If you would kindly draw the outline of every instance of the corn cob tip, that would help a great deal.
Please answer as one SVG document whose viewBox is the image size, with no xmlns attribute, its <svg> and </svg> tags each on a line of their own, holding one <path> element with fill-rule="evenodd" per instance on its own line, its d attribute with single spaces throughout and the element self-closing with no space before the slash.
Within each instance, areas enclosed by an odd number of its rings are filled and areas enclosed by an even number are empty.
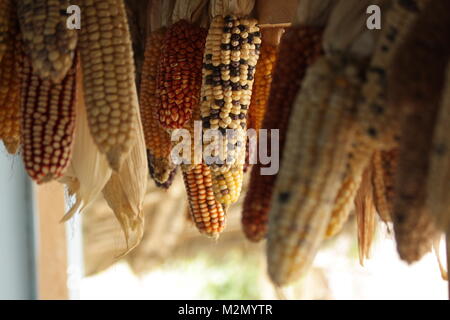
<svg viewBox="0 0 450 320">
<path fill-rule="evenodd" d="M 106 157 L 109 165 L 113 171 L 118 172 L 126 158 L 127 154 L 122 153 L 122 147 L 118 146 L 115 146 L 106 153 Z"/>
<path fill-rule="evenodd" d="M 157 158 L 153 157 L 150 153 L 148 153 L 149 165 L 149 169 L 150 175 L 155 182 L 156 186 L 164 189 L 168 189 L 172 184 L 177 172 L 177 167 L 167 163 L 167 159 L 161 158 Z M 170 168 L 170 170 L 167 169 Z"/>
<path fill-rule="evenodd" d="M 20 145 L 20 139 L 12 137 L 7 137 L 3 138 L 3 143 L 8 153 L 12 155 L 16 154 L 18 152 Z"/>
</svg>

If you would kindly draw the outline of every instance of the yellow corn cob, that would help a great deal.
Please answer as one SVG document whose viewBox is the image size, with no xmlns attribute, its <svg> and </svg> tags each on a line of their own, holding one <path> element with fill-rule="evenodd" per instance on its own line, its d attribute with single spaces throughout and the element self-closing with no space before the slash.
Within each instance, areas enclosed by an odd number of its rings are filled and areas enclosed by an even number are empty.
<svg viewBox="0 0 450 320">
<path fill-rule="evenodd" d="M 225 213 L 223 207 L 215 198 L 213 191 L 211 169 L 206 165 L 200 164 L 195 166 L 192 170 L 187 171 L 183 171 L 183 175 L 185 186 L 187 191 L 191 215 L 199 231 L 209 236 L 216 237 L 222 232 L 225 226 Z"/>
<path fill-rule="evenodd" d="M 246 129 L 246 123 L 247 113 L 250 102 L 256 64 L 259 56 L 261 40 L 261 35 L 254 19 L 241 19 L 234 16 L 216 16 L 211 23 L 208 33 L 203 61 L 203 72 L 201 114 L 204 129 L 216 129 L 225 135 L 227 129 L 235 129 L 236 136 L 225 138 L 223 154 L 212 154 L 219 157 L 223 164 L 211 164 L 212 169 L 226 171 L 245 157 L 245 148 L 239 130 Z M 203 145 L 208 146 L 209 142 L 205 141 Z"/>
<path fill-rule="evenodd" d="M 243 165 L 236 165 L 231 168 L 227 171 L 223 172 L 215 171 L 212 172 L 213 191 L 217 201 L 227 207 L 232 204 L 236 202 L 239 198 L 241 192 L 243 180 Z"/>
<path fill-rule="evenodd" d="M 166 188 L 170 187 L 176 168 L 173 164 L 170 158 L 171 147 L 172 147 L 170 135 L 165 129 L 161 127 L 158 120 L 157 113 L 161 103 L 160 98 L 156 91 L 158 66 L 165 33 L 165 27 L 152 33 L 147 40 L 141 79 L 140 96 L 140 109 L 148 156 L 148 164 L 151 175 L 157 185 Z"/>
<path fill-rule="evenodd" d="M 63 80 L 57 84 L 47 80 L 42 80 L 34 73 L 29 58 L 25 57 L 22 65 L 21 98 L 21 120 L 23 151 L 22 155 L 26 169 L 31 178 L 40 184 L 61 177 L 69 164 L 72 151 L 72 145 L 75 126 L 76 80 L 76 64 L 75 62 Z"/>
<path fill-rule="evenodd" d="M 269 215 L 269 226 L 267 250 L 268 268 L 271 279 L 276 285 L 286 285 L 300 276 L 308 269 L 324 237 L 342 177 L 345 172 L 346 159 L 355 133 L 354 121 L 352 114 L 358 90 L 359 81 L 357 77 L 359 70 L 352 65 L 346 65 L 339 60 L 331 62 L 322 57 L 307 72 L 302 88 L 295 102 L 289 124 L 284 154 L 272 199 L 272 205 Z"/>
<path fill-rule="evenodd" d="M 11 46 L 11 33 L 14 29 L 14 20 L 15 16 L 14 11 L 15 10 L 13 0 L 1 0 L 0 3 L 0 62 L 10 46 Z"/>
<path fill-rule="evenodd" d="M 355 197 L 360 185 L 361 181 L 361 176 L 353 176 L 349 168 L 346 171 L 346 177 L 341 185 L 335 200 L 334 206 L 331 215 L 330 220 L 327 227 L 326 234 L 327 237 L 331 237 L 335 235 L 340 232 L 348 218 L 352 209 L 353 209 Z"/>
<path fill-rule="evenodd" d="M 295 26 L 286 31 L 281 40 L 276 66 L 274 71 L 268 105 L 262 128 L 267 129 L 279 129 L 279 145 L 280 161 L 282 160 L 287 129 L 293 103 L 296 95 L 300 88 L 307 69 L 322 53 L 321 40 L 323 28 L 304 26 Z M 267 235 L 268 215 L 273 188 L 277 175 L 261 175 L 260 170 L 264 166 L 258 163 L 253 166 L 249 188 L 244 201 L 242 220 L 243 230 L 247 238 L 252 241 L 259 241 Z"/>
<path fill-rule="evenodd" d="M 26 54 L 30 57 L 34 72 L 42 79 L 61 82 L 72 65 L 77 41 L 77 35 L 76 30 L 71 30 L 66 27 L 68 17 L 66 11 L 70 4 L 69 0 L 17 0 L 18 13 L 22 36 L 24 41 L 25 49 Z"/>
<path fill-rule="evenodd" d="M 158 118 L 161 125 L 166 128 L 170 129 L 181 128 L 190 120 L 193 108 L 197 105 L 199 101 L 202 78 L 202 60 L 206 37 L 206 30 L 190 23 L 185 20 L 180 20 L 168 29 L 164 39 L 159 67 L 158 80 L 158 90 L 161 100 L 161 105 L 158 111 Z"/>
<path fill-rule="evenodd" d="M 408 32 L 415 23 L 422 9 L 429 0 L 413 0 L 409 1 L 395 0 L 386 15 L 386 20 L 383 24 L 383 28 L 369 67 L 366 73 L 366 82 L 362 89 L 363 99 L 358 111 L 363 136 L 376 146 L 384 148 L 388 148 L 395 147 L 395 141 L 399 132 L 399 128 L 398 109 L 393 105 L 386 107 L 386 77 L 392 62 L 394 56 L 398 51 L 399 46 L 403 43 Z"/>
<path fill-rule="evenodd" d="M 392 221 L 391 217 L 392 207 L 392 202 L 394 198 L 394 194 L 395 174 L 397 169 L 398 153 L 397 148 L 389 151 L 379 151 L 374 154 L 372 161 L 373 166 L 372 179 L 374 194 L 374 200 L 377 211 L 382 221 L 387 222 Z"/>
<path fill-rule="evenodd" d="M 20 80 L 18 72 L 18 67 L 23 54 L 20 48 L 20 41 L 17 41 L 17 45 L 13 45 L 7 48 L 3 58 L 0 62 L 0 138 L 3 142 L 8 152 L 12 154 L 16 153 L 20 144 Z"/>
<path fill-rule="evenodd" d="M 118 171 L 135 143 L 137 138 L 138 116 L 138 102 L 136 88 L 132 47 L 123 0 L 106 0 L 100 1 L 80 0 L 83 25 L 80 31 L 79 40 L 85 97 L 88 119 L 90 130 L 96 144 L 101 152 L 105 154 L 112 169 Z"/>
<path fill-rule="evenodd" d="M 277 47 L 263 42 L 261 46 L 261 52 L 256 69 L 254 84 L 248 115 L 248 127 L 257 130 L 261 129 L 262 124 L 267 108 L 272 80 L 272 76 L 277 56 Z"/>
<path fill-rule="evenodd" d="M 450 53 L 450 21 L 447 16 L 450 9 L 450 3 L 446 1 L 432 1 L 424 10 L 396 55 L 388 78 L 389 108 L 394 107 L 401 109 L 402 128 L 399 149 L 398 170 L 396 175 L 395 196 L 392 216 L 398 251 L 401 258 L 409 263 L 415 262 L 431 249 L 433 239 L 437 232 L 436 227 L 426 205 L 426 183 L 430 169 L 429 156 L 432 151 L 432 139 L 435 125 L 438 115 L 441 95 L 445 82 L 445 71 Z"/>
</svg>

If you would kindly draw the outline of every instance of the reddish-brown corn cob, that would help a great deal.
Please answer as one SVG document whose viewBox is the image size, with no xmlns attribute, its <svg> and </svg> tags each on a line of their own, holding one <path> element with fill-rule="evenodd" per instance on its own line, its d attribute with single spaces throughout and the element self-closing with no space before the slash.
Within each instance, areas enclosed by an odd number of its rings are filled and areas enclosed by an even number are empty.
<svg viewBox="0 0 450 320">
<path fill-rule="evenodd" d="M 76 30 L 72 30 L 67 27 L 67 20 L 68 16 L 66 11 L 70 4 L 68 0 L 17 0 L 18 13 L 22 35 L 24 42 L 26 54 L 30 57 L 34 72 L 42 79 L 58 82 L 62 81 L 66 74 L 73 64 L 73 60 L 77 41 L 77 34 Z"/>
<path fill-rule="evenodd" d="M 279 144 L 280 164 L 282 160 L 288 122 L 295 97 L 301 86 L 302 81 L 308 67 L 322 54 L 321 43 L 322 28 L 303 26 L 295 26 L 286 31 L 281 40 L 277 62 L 273 75 L 272 85 L 266 112 L 262 127 L 264 129 L 279 129 Z M 276 175 L 261 175 L 260 171 L 263 165 L 255 164 L 252 169 L 249 190 L 246 195 L 244 203 L 242 218 L 243 229 L 247 238 L 252 241 L 259 241 L 265 237 L 267 232 L 268 213 L 270 209 L 270 203 Z M 270 130 L 267 135 L 270 142 Z"/>
<path fill-rule="evenodd" d="M 395 54 L 399 51 L 399 48 L 404 41 L 407 34 L 418 18 L 422 9 L 429 0 L 411 0 L 407 1 L 399 0 L 395 0 L 386 15 L 386 20 L 383 24 L 379 40 L 368 69 L 366 73 L 366 82 L 362 89 L 363 99 L 358 111 L 361 125 L 361 132 L 364 138 L 367 138 L 369 142 L 376 146 L 384 148 L 390 148 L 395 147 L 395 141 L 398 137 L 400 126 L 399 128 L 398 110 L 395 105 L 386 106 L 386 82 L 390 67 Z"/>
<path fill-rule="evenodd" d="M 255 67 L 259 56 L 261 40 L 261 35 L 257 26 L 257 21 L 253 19 L 238 18 L 235 16 L 229 15 L 224 17 L 216 16 L 211 23 L 208 33 L 203 61 L 203 74 L 201 112 L 204 130 L 211 129 L 219 130 L 222 135 L 232 132 L 233 136 L 224 137 L 223 149 L 214 151 L 212 155 L 223 163 L 208 163 L 213 170 L 228 171 L 232 166 L 243 163 L 245 158 L 245 143 L 242 138 L 242 130 L 247 129 L 247 112 L 249 107 L 254 79 Z M 204 139 L 205 149 L 211 145 L 211 140 Z"/>
<path fill-rule="evenodd" d="M 152 33 L 147 40 L 141 79 L 140 96 L 140 110 L 147 150 L 149 170 L 152 177 L 157 185 L 165 188 L 169 187 L 173 178 L 176 167 L 170 159 L 170 154 L 172 145 L 170 135 L 160 124 L 158 120 L 157 112 L 161 105 L 160 97 L 157 93 L 157 74 L 160 57 L 166 30 L 163 28 Z"/>
<path fill-rule="evenodd" d="M 159 67 L 157 86 L 161 101 L 161 105 L 158 111 L 158 116 L 160 124 L 165 128 L 171 129 L 180 128 L 189 121 L 192 115 L 193 107 L 197 105 L 199 101 L 202 78 L 202 61 L 207 31 L 203 28 L 199 27 L 184 20 L 180 20 L 168 29 L 163 42 L 162 52 Z"/>
<path fill-rule="evenodd" d="M 183 171 L 183 176 L 188 197 L 192 219 L 193 219 L 199 231 L 209 236 L 216 237 L 222 232 L 225 226 L 225 213 L 223 207 L 215 198 L 212 185 L 211 169 L 206 165 L 200 164 L 195 166 L 192 170 L 187 171 Z"/>
<path fill-rule="evenodd" d="M 377 212 L 383 222 L 392 222 L 391 215 L 394 196 L 395 175 L 397 170 L 398 154 L 398 149 L 394 149 L 389 151 L 381 151 L 375 152 L 372 161 L 373 169 L 372 176 L 372 180 L 374 195 L 374 201 Z"/>
<path fill-rule="evenodd" d="M 248 115 L 248 128 L 254 129 L 258 132 L 261 127 L 267 108 L 272 80 L 272 76 L 277 56 L 277 47 L 263 42 L 261 46 L 261 53 L 256 68 L 254 84 Z"/>
<path fill-rule="evenodd" d="M 436 227 L 426 205 L 426 184 L 430 169 L 429 156 L 432 151 L 432 139 L 439 109 L 441 95 L 445 82 L 445 72 L 450 52 L 450 20 L 447 15 L 450 10 L 450 1 L 431 1 L 422 13 L 395 57 L 388 80 L 389 103 L 388 108 L 398 107 L 401 111 L 402 127 L 399 150 L 398 169 L 396 177 L 394 206 L 392 216 L 398 251 L 401 258 L 409 263 L 415 262 L 431 249 L 433 239 L 436 234 Z"/>
<path fill-rule="evenodd" d="M 72 150 L 73 137 L 75 126 L 76 80 L 76 64 L 75 62 L 61 83 L 53 83 L 49 80 L 42 80 L 33 71 L 30 59 L 26 56 L 22 64 L 21 107 L 21 122 L 23 149 L 23 158 L 26 170 L 32 179 L 39 183 L 47 182 L 61 177 L 68 165 Z"/>
<path fill-rule="evenodd" d="M 135 72 L 131 42 L 123 0 L 104 0 L 100 1 L 84 0 L 79 0 L 82 10 L 82 25 L 79 36 L 79 47 L 81 55 L 81 64 L 83 71 L 83 80 L 89 127 L 94 140 L 100 151 L 107 156 L 108 162 L 113 170 L 119 171 L 122 163 L 128 156 L 131 149 L 136 142 L 138 127 L 138 102 L 135 81 Z"/>
<path fill-rule="evenodd" d="M 345 171 L 348 154 L 355 132 L 355 121 L 353 114 L 359 90 L 359 68 L 340 59 L 330 61 L 326 58 L 322 58 L 309 68 L 301 89 L 294 104 L 289 123 L 284 154 L 279 175 L 274 189 L 269 217 L 269 225 L 267 249 L 268 269 L 271 280 L 277 285 L 285 285 L 295 280 L 309 268 L 324 237 L 336 197 Z"/>
<path fill-rule="evenodd" d="M 8 46 L 3 58 L 0 62 L 0 140 L 2 140 L 8 152 L 12 154 L 16 153 L 19 147 L 20 143 L 20 78 L 17 70 L 23 53 L 20 49 L 20 41 L 17 41 L 17 45 Z"/>
<path fill-rule="evenodd" d="M 0 3 L 0 62 L 10 46 L 11 46 L 11 31 L 15 32 L 15 24 L 14 20 L 15 16 L 15 11 L 14 4 L 12 0 L 1 0 Z"/>
<path fill-rule="evenodd" d="M 223 172 L 217 171 L 212 171 L 213 190 L 217 201 L 227 207 L 232 204 L 236 202 L 239 198 L 242 189 L 243 179 L 243 165 L 236 165 L 231 168 L 227 171 Z"/>
</svg>

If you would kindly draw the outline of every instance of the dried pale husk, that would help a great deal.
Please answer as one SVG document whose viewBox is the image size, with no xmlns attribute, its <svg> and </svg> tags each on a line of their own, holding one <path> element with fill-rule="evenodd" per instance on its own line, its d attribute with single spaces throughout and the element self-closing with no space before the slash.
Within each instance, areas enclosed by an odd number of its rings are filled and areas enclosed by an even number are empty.
<svg viewBox="0 0 450 320">
<path fill-rule="evenodd" d="M 162 27 L 170 25 L 172 15 L 175 5 L 175 0 L 152 0 L 150 6 L 148 7 L 150 20 L 150 32 L 156 31 Z"/>
<path fill-rule="evenodd" d="M 258 20 L 260 24 L 280 24 L 291 23 L 296 13 L 297 8 L 300 0 L 283 0 L 283 6 L 278 1 L 270 0 L 258 0 L 255 5 L 256 7 L 256 13 Z"/>
<path fill-rule="evenodd" d="M 300 0 L 297 10 L 296 16 L 293 23 L 295 25 L 322 26 L 326 25 L 332 10 L 335 5 L 336 1 L 334 0 Z"/>
<path fill-rule="evenodd" d="M 100 153 L 91 136 L 88 125 L 82 85 L 81 67 L 77 72 L 77 94 L 76 111 L 77 117 L 75 131 L 75 140 L 73 146 L 73 151 L 71 161 L 63 177 L 58 180 L 61 183 L 65 184 L 67 188 L 69 196 L 75 196 L 75 201 L 70 208 L 62 220 L 66 221 L 72 217 L 77 211 L 81 212 L 94 200 L 104 187 L 111 175 L 111 170 L 104 155 Z"/>
<path fill-rule="evenodd" d="M 368 6 L 373 5 L 378 5 L 383 13 L 387 9 L 390 2 L 385 0 L 339 0 L 335 6 L 329 19 L 329 23 L 324 33 L 323 43 L 324 49 L 326 54 L 333 54 L 337 52 L 345 52 L 350 53 L 355 57 L 362 58 L 366 58 L 370 57 L 375 47 L 380 31 L 378 30 L 369 30 L 366 25 L 366 21 L 368 17 L 366 11 Z"/>
<path fill-rule="evenodd" d="M 148 170 L 144 137 L 139 112 L 137 112 L 139 116 L 138 138 L 123 166 L 118 173 L 114 172 L 103 190 L 103 196 L 113 211 L 123 230 L 127 244 L 127 250 L 124 255 L 138 245 L 142 238 L 144 229 L 144 225 L 143 204 L 147 186 L 147 176 Z"/>
<path fill-rule="evenodd" d="M 211 18 L 220 15 L 224 16 L 229 14 L 233 14 L 239 16 L 245 16 L 250 15 L 255 5 L 255 0 L 211 0 L 209 10 Z"/>
<path fill-rule="evenodd" d="M 207 12 L 209 0 L 188 0 L 190 1 L 182 0 L 176 0 L 172 16 L 172 23 L 176 23 L 180 20 L 186 20 L 192 23 L 201 23 L 203 18 Z"/>
</svg>

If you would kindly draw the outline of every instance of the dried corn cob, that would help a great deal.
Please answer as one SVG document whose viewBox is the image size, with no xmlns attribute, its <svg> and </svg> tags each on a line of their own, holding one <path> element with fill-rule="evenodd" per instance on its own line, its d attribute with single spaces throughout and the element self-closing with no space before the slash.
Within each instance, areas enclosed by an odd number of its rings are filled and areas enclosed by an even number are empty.
<svg viewBox="0 0 450 320">
<path fill-rule="evenodd" d="M 334 206 L 331 215 L 330 220 L 327 227 L 326 234 L 327 237 L 331 237 L 335 235 L 340 232 L 348 218 L 352 209 L 353 209 L 355 197 L 361 183 L 361 176 L 353 176 L 349 167 L 346 171 L 346 177 L 341 185 L 335 200 Z"/>
<path fill-rule="evenodd" d="M 386 78 L 394 56 L 399 50 L 400 45 L 404 42 L 406 36 L 411 28 L 416 22 L 421 10 L 429 0 L 411 0 L 409 1 L 395 0 L 387 13 L 383 28 L 370 64 L 366 74 L 366 82 L 362 89 L 363 99 L 359 108 L 359 116 L 362 128 L 362 134 L 367 138 L 370 143 L 383 148 L 388 148 L 395 147 L 395 140 L 398 139 L 399 127 L 398 110 L 395 105 L 386 106 Z"/>
<path fill-rule="evenodd" d="M 202 78 L 202 60 L 206 37 L 206 30 L 184 20 L 180 20 L 168 29 L 164 39 L 159 67 L 157 86 L 161 101 L 161 105 L 158 111 L 158 118 L 161 125 L 165 128 L 171 129 L 182 128 L 184 124 L 190 120 L 193 107 L 197 105 L 199 100 Z"/>
<path fill-rule="evenodd" d="M 246 123 L 247 113 L 250 102 L 256 64 L 259 56 L 261 40 L 261 35 L 254 19 L 240 19 L 230 15 L 224 17 L 216 16 L 211 23 L 208 33 L 203 61 L 203 72 L 202 93 L 201 114 L 204 130 L 211 129 L 219 130 L 223 134 L 229 129 L 234 129 L 235 137 L 226 137 L 223 151 L 212 155 L 218 157 L 224 164 L 211 164 L 213 170 L 227 171 L 234 165 L 240 162 L 245 156 L 245 150 L 241 134 L 238 130 L 246 129 Z M 205 140 L 205 147 L 209 145 Z"/>
<path fill-rule="evenodd" d="M 239 198 L 241 192 L 243 181 L 243 165 L 236 165 L 229 170 L 225 172 L 213 171 L 212 174 L 213 190 L 217 201 L 225 206 L 228 206 L 236 202 Z"/>
<path fill-rule="evenodd" d="M 222 206 L 215 198 L 212 185 L 212 177 L 210 168 L 206 165 L 200 164 L 195 166 L 192 170 L 187 171 L 183 171 L 183 176 L 188 196 L 192 219 L 193 219 L 199 231 L 209 236 L 216 237 L 222 232 L 225 226 L 225 213 Z"/>
<path fill-rule="evenodd" d="M 80 0 L 82 8 L 82 15 L 83 26 L 80 31 L 79 42 L 83 72 L 83 78 L 89 126 L 94 140 L 100 151 L 105 154 L 112 169 L 118 171 L 135 143 L 137 138 L 138 116 L 138 102 L 136 89 L 133 56 L 125 9 L 123 0 L 106 0 L 102 1 Z"/>
<path fill-rule="evenodd" d="M 16 68 L 19 66 L 23 53 L 20 49 L 20 41 L 17 41 L 17 45 L 13 45 L 7 48 L 2 60 L 0 62 L 0 138 L 3 142 L 8 152 L 12 154 L 16 153 L 20 144 L 20 79 Z"/>
<path fill-rule="evenodd" d="M 436 223 L 443 231 L 447 232 L 447 238 L 450 234 L 450 184 L 450 139 L 448 133 L 448 125 L 450 122 L 450 61 L 447 66 L 446 80 L 437 122 L 434 131 L 432 150 L 430 157 L 430 167 L 427 185 L 427 207 L 432 215 L 436 218 Z"/>
<path fill-rule="evenodd" d="M 72 150 L 72 145 L 75 126 L 76 80 L 76 62 L 71 68 L 64 79 L 59 84 L 53 83 L 49 80 L 43 80 L 33 73 L 30 59 L 26 56 L 22 64 L 21 123 L 23 147 L 23 158 L 26 169 L 31 178 L 40 184 L 56 179 L 62 176 L 69 163 Z"/>
<path fill-rule="evenodd" d="M 15 10 L 13 0 L 1 0 L 0 3 L 0 62 L 10 46 L 11 46 L 11 31 L 15 32 L 15 25 L 14 20 L 15 16 L 14 11 Z"/>
<path fill-rule="evenodd" d="M 77 35 L 76 30 L 71 30 L 66 26 L 67 20 L 67 16 L 66 11 L 70 4 L 68 0 L 18 0 L 17 3 L 19 20 L 25 47 L 25 51 L 31 59 L 32 66 L 34 71 L 40 78 L 58 83 L 63 79 L 73 64 L 73 60 L 77 41 Z"/>
<path fill-rule="evenodd" d="M 272 76 L 277 56 L 277 47 L 263 42 L 261 46 L 261 52 L 256 69 L 254 84 L 248 115 L 248 127 L 257 130 L 261 129 L 262 124 L 267 108 L 272 80 Z"/>
<path fill-rule="evenodd" d="M 359 87 L 358 70 L 353 64 L 346 64 L 341 61 L 328 61 L 324 57 L 309 68 L 300 92 L 294 104 L 286 140 L 285 151 L 272 198 L 272 205 L 269 215 L 269 226 L 267 250 L 269 276 L 276 285 L 286 285 L 304 273 L 310 265 L 325 235 L 326 229 L 340 185 L 341 178 L 345 171 L 346 160 L 355 131 L 355 122 L 352 115 Z"/>
<path fill-rule="evenodd" d="M 281 40 L 277 62 L 274 73 L 267 109 L 262 128 L 267 129 L 279 129 L 279 143 L 280 161 L 282 160 L 288 122 L 295 97 L 301 86 L 302 80 L 309 65 L 314 62 L 321 53 L 321 41 L 322 27 L 295 26 L 286 31 Z M 242 217 L 243 230 L 247 238 L 252 241 L 259 241 L 266 236 L 267 229 L 268 215 L 272 193 L 276 175 L 261 175 L 262 164 L 254 164 L 251 175 L 249 190 L 246 194 Z M 268 132 L 268 141 L 270 141 L 270 132 Z"/>
<path fill-rule="evenodd" d="M 374 154 L 372 161 L 373 167 L 372 180 L 374 195 L 374 201 L 378 214 L 383 222 L 391 222 L 392 202 L 394 198 L 394 194 L 395 174 L 397 169 L 398 153 L 398 149 L 394 149 L 389 151 L 379 151 Z"/>
<path fill-rule="evenodd" d="M 170 158 L 171 147 L 172 147 L 170 135 L 165 129 L 160 126 L 158 119 L 157 112 L 161 105 L 161 101 L 159 96 L 156 91 L 158 66 L 166 30 L 163 28 L 152 33 L 147 40 L 142 73 L 140 93 L 140 109 L 145 138 L 146 143 L 149 169 L 152 177 L 157 185 L 165 188 L 169 187 L 173 178 L 176 168 Z"/>
<path fill-rule="evenodd" d="M 392 216 L 398 251 L 401 258 L 409 263 L 419 260 L 425 253 L 431 250 L 433 238 L 436 234 L 436 227 L 426 205 L 426 183 L 429 172 L 429 156 L 432 151 L 432 137 L 439 110 L 440 98 L 445 82 L 445 71 L 450 53 L 450 21 L 447 16 L 450 9 L 450 3 L 446 1 L 432 1 L 422 13 L 393 60 L 392 67 L 388 80 L 389 103 L 388 108 L 397 107 L 401 109 L 402 127 L 399 150 L 398 169 L 396 177 L 394 206 Z"/>
</svg>

